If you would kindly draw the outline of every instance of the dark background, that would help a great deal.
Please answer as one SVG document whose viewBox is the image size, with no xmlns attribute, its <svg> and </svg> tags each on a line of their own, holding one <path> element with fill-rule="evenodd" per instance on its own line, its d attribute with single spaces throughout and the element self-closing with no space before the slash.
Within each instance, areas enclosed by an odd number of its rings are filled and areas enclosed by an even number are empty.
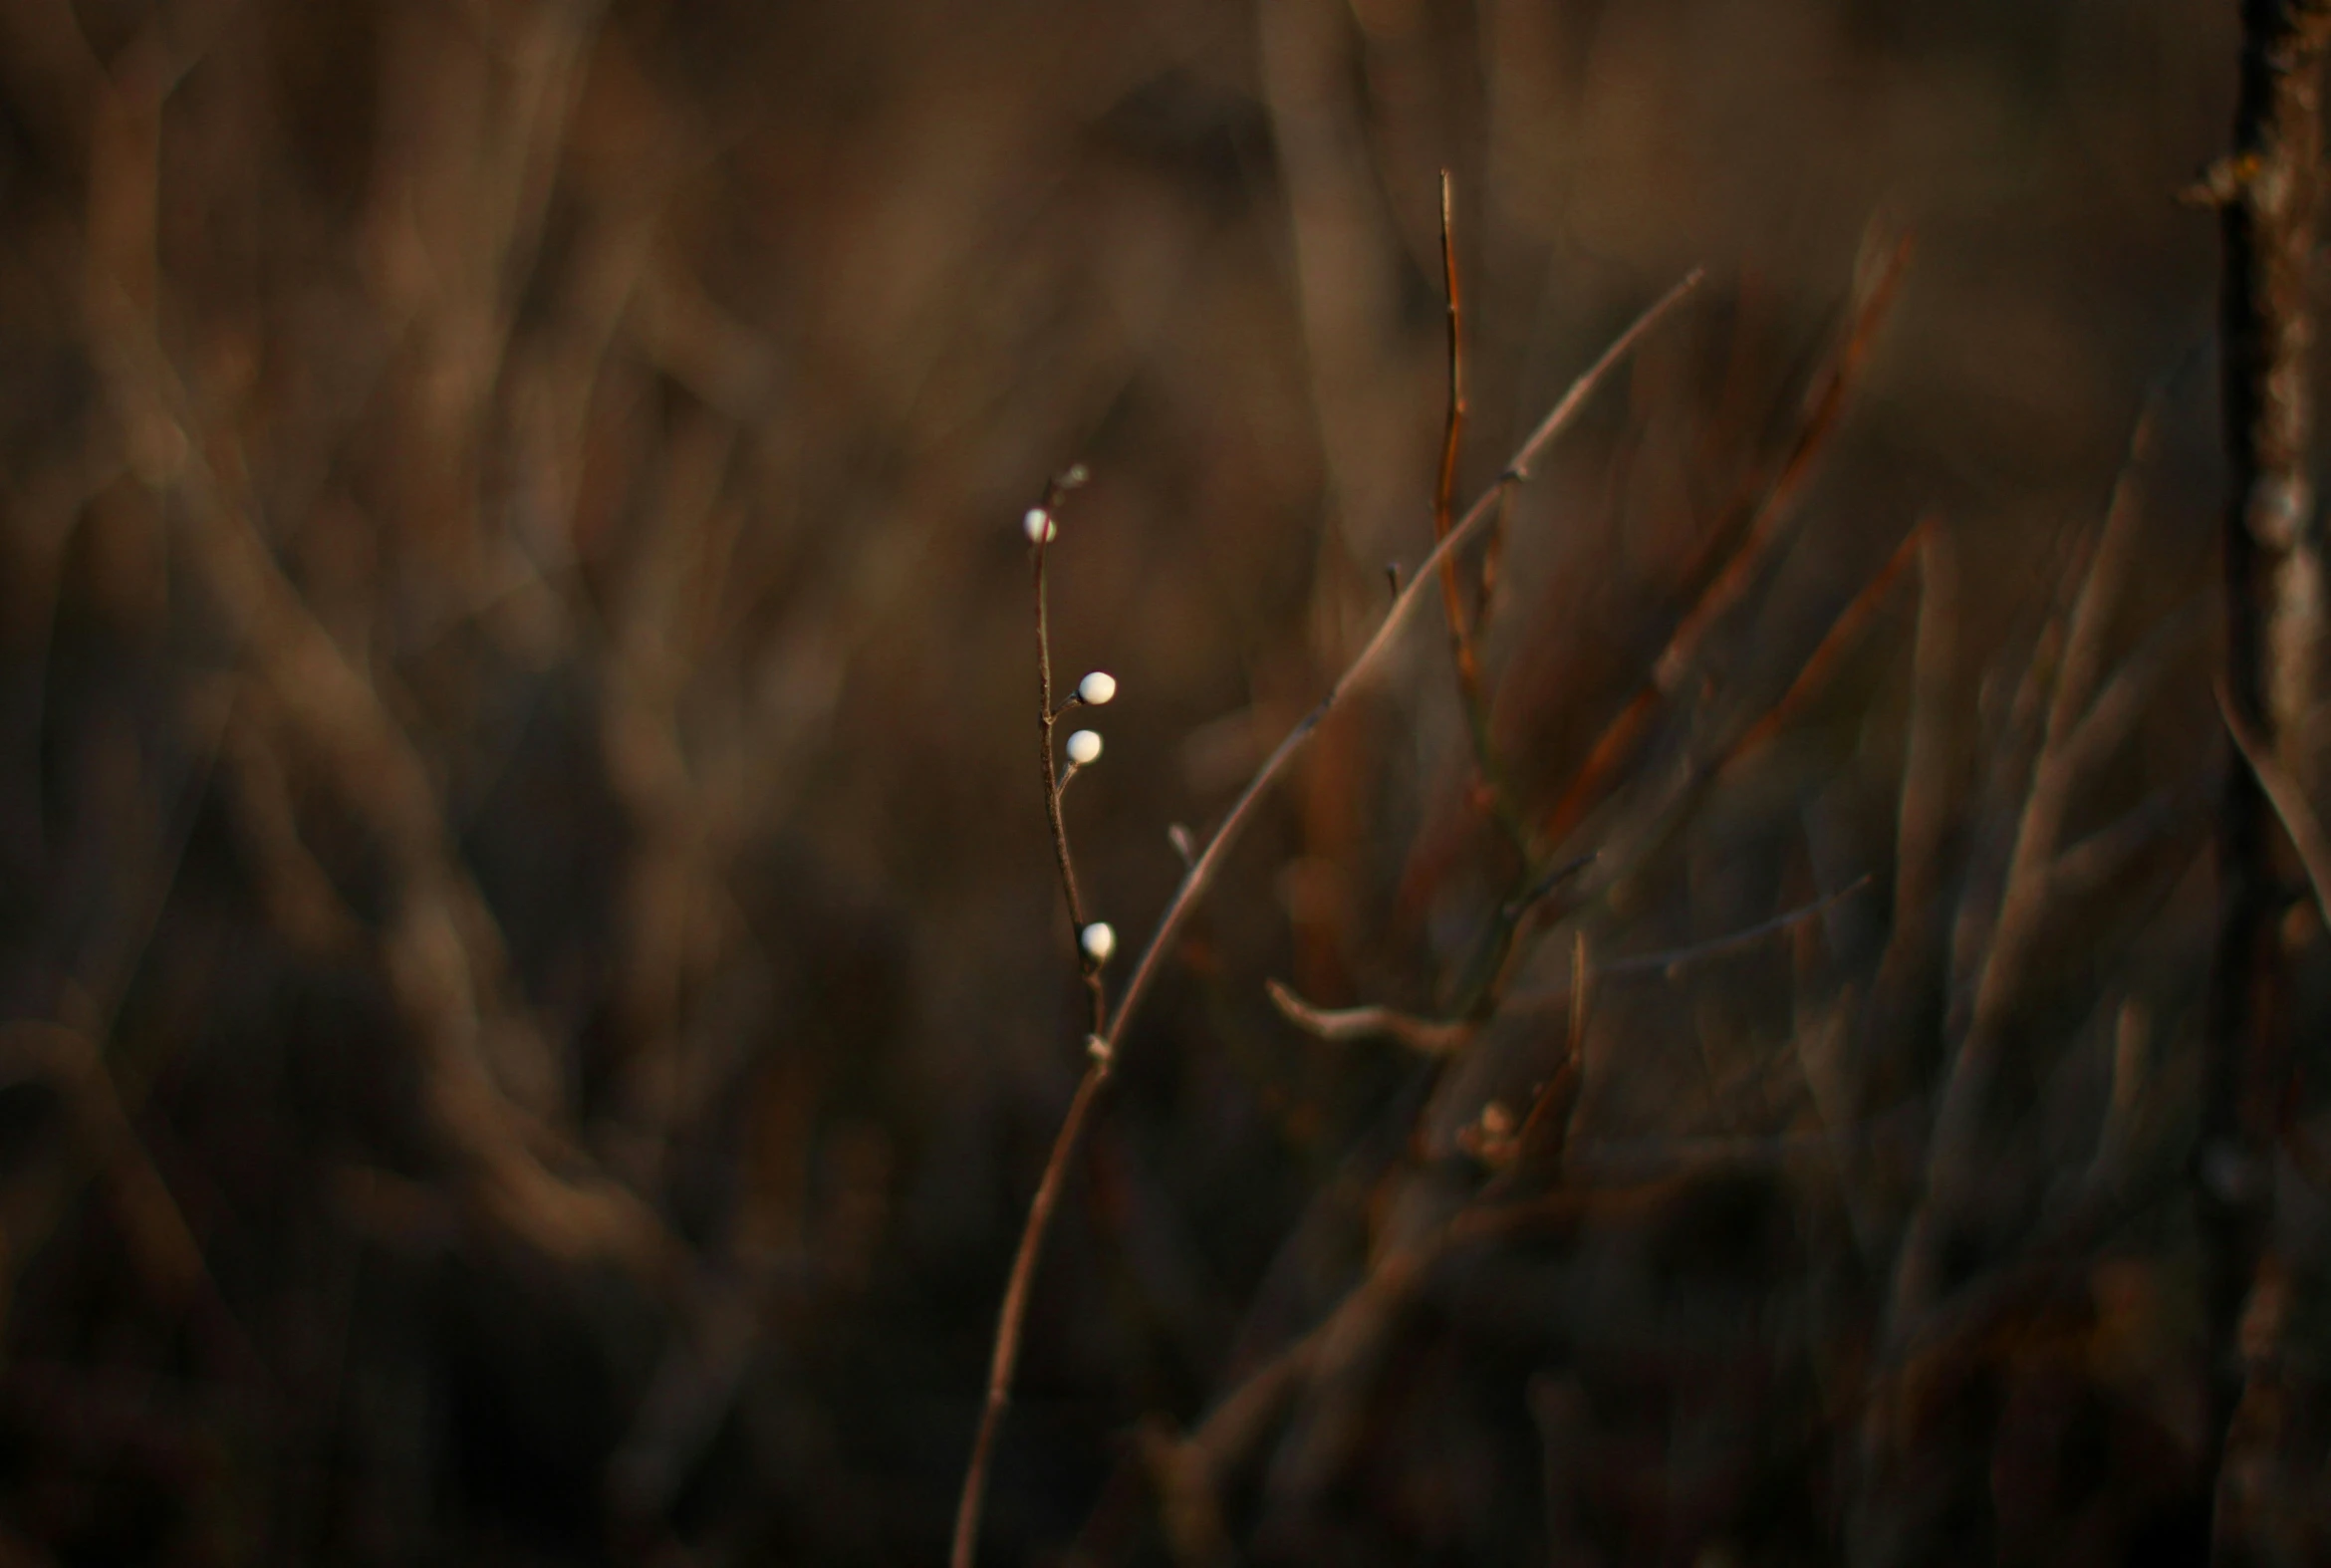
<svg viewBox="0 0 2331 1568">
<path fill-rule="evenodd" d="M 2234 80 L 2234 8 L 2192 0 L 1376 0 L 1139 5 L 5 0 L 0 64 L 0 1550 L 35 1562 L 931 1562 L 943 1549 L 1010 1248 L 1080 1063 L 1081 993 L 1040 810 L 1024 507 L 1071 460 L 1091 465 L 1052 555 L 1057 658 L 1118 675 L 1104 758 L 1067 797 L 1087 897 L 1135 950 L 1179 876 L 1166 825 L 1204 828 L 1375 624 L 1388 565 L 1423 556 L 1445 395 L 1436 177 L 1453 172 L 1473 410 L 1458 490 L 1469 497 L 1608 339 L 1692 266 L 1709 274 L 1515 500 L 1486 645 L 1496 742 L 1516 797 L 1545 813 L 1711 576 L 1703 548 L 1767 491 L 1849 335 L 1856 269 L 1909 238 L 1899 294 L 1752 578 L 1572 849 L 1603 859 L 1522 947 L 1509 1007 L 1457 1072 L 1294 1030 L 1265 997 L 1274 976 L 1321 1005 L 1445 1006 L 1516 872 L 1480 813 L 1442 634 L 1424 617 L 1386 680 L 1337 714 L 1230 865 L 1135 1030 L 1054 1234 L 991 1489 L 987 1559 L 1523 1562 L 2129 1561 L 2190 1548 L 2205 1454 L 2191 1215 L 2182 1194 L 2208 924 L 2215 220 L 2177 199 L 2223 143 Z M 2095 851 L 2022 939 L 1995 1145 L 1945 1284 L 1993 1294 L 1913 1394 L 1899 1388 L 1889 1262 L 1929 1182 L 1922 1142 L 1993 930 L 2046 693 L 2073 598 L 2146 400 L 2155 407 L 2097 647 L 2148 658 L 2138 719 L 2079 775 L 2062 838 Z M 1569 1161 L 1530 1191 L 1653 1182 L 1657 1198 L 1435 1264 L 1221 1467 L 1212 1525 L 1173 1522 L 1170 1440 L 1373 1278 L 1417 1203 L 1469 1201 L 1460 1128 L 1560 1059 L 1573 932 L 1618 960 L 1749 927 L 1870 879 L 1813 918 L 1690 967 L 1599 986 Z M 1679 796 L 1676 766 L 1720 755 L 1778 702 L 1783 723 L 1743 761 Z M 1905 895 L 1905 775 L 1940 802 Z M 1922 518 L 1928 554 L 1858 600 Z M 1921 613 L 1948 632 L 1915 697 Z M 1844 1057 L 1850 1126 L 1815 1086 Z M 1862 619 L 1799 683 L 1850 604 Z M 1942 747 L 1904 761 L 1925 710 Z"/>
</svg>

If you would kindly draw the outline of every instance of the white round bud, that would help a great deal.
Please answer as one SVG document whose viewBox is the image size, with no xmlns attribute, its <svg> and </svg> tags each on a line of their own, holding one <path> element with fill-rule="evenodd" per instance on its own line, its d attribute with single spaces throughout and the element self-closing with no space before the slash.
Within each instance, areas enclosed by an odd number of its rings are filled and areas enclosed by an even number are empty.
<svg viewBox="0 0 2331 1568">
<path fill-rule="evenodd" d="M 1079 729 L 1070 734 L 1066 743 L 1066 753 L 1070 761 L 1080 766 L 1090 765 L 1098 760 L 1103 750 L 1103 739 L 1097 732 L 1089 729 Z"/>
<path fill-rule="evenodd" d="M 1106 705 L 1114 698 L 1118 685 L 1114 676 L 1105 671 L 1096 670 L 1085 674 L 1077 688 L 1077 696 L 1088 705 Z"/>
<path fill-rule="evenodd" d="M 1107 922 L 1097 921 L 1084 926 L 1079 938 L 1080 945 L 1087 958 L 1096 964 L 1105 963 L 1113 953 L 1116 940 L 1114 930 Z"/>
<path fill-rule="evenodd" d="M 1023 529 L 1030 543 L 1047 543 L 1057 538 L 1057 523 L 1049 512 L 1043 507 L 1032 507 L 1024 514 Z"/>
</svg>

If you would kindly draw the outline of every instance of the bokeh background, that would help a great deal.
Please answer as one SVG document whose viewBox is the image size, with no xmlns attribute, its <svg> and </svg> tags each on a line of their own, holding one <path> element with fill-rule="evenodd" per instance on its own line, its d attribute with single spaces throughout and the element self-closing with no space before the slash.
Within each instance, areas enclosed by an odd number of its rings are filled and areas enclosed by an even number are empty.
<svg viewBox="0 0 2331 1568">
<path fill-rule="evenodd" d="M 1468 497 L 1632 316 L 1695 266 L 1708 274 L 1512 499 L 1483 644 L 1503 788 L 1541 825 L 1727 558 L 1744 565 L 1627 762 L 1541 852 L 1599 859 L 1527 923 L 1497 1016 L 1454 1067 L 1294 1027 L 1264 982 L 1330 1007 L 1449 1008 L 1522 869 L 1485 808 L 1442 630 L 1422 619 L 1386 678 L 1335 714 L 1182 939 L 1073 1172 L 992 1481 L 985 1560 L 1730 1563 L 2168 1560 L 2191 1548 L 2207 1447 L 2185 1162 L 2208 927 L 2215 220 L 2178 198 L 2224 142 L 2234 81 L 2234 8 L 2196 0 L 1560 0 L 755 5 L 726 0 L 5 0 L 0 48 L 0 1552 L 20 1562 L 930 1562 L 943 1550 L 1011 1245 L 1081 1063 L 1081 991 L 1041 811 L 1025 507 L 1072 460 L 1091 466 L 1051 556 L 1056 658 L 1121 682 L 1066 811 L 1089 899 L 1136 947 L 1181 874 L 1167 826 L 1204 830 L 1383 614 L 1387 571 L 1425 552 L 1446 392 L 1437 179 L 1452 173 L 1471 408 L 1457 488 Z M 2007 1041 L 1971 1178 L 1933 1153 L 1936 1098 L 1969 1035 Z M 1482 1142 L 1570 1059 L 1582 1084 L 1555 1160 Z M 1927 1315 L 1906 1314 L 1891 1260 L 1946 1187 L 1949 1243 Z M 2122 705 L 2070 761 L 2039 717 L 2058 690 Z M 2052 876 L 2014 880 L 2035 779 L 2055 790 Z M 1579 937 L 1613 968 L 1581 1009 L 1565 996 Z M 1813 910 L 1680 968 L 1643 960 Z M 1448 1238 L 1489 1192 L 1540 1210 Z"/>
</svg>

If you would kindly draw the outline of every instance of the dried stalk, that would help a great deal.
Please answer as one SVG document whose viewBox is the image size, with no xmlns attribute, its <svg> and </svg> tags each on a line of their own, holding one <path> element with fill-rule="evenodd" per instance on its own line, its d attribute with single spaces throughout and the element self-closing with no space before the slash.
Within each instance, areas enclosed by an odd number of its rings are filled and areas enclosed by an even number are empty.
<svg viewBox="0 0 2331 1568">
<path fill-rule="evenodd" d="M 2228 716 L 2257 737 L 2305 794 L 2326 782 L 2321 731 L 2326 580 L 2310 467 L 2317 423 L 2312 392 L 2315 273 L 2323 147 L 2322 77 L 2331 16 L 2326 0 L 2246 0 L 2232 152 L 2207 181 L 2222 218 L 2221 392 L 2230 485 L 2220 536 L 2226 634 L 2223 687 Z M 2245 1303 L 2272 1271 L 2269 1241 L 2274 1105 L 2287 1078 L 2290 1044 L 2280 1002 L 2282 963 L 2273 938 L 2276 872 L 2256 773 L 2237 766 L 2225 771 L 2217 831 L 2221 908 L 2203 1077 L 2202 1133 L 2196 1160 L 2208 1331 L 2213 1554 L 2218 1561 L 2248 1561 L 2262 1549 L 2260 1503 L 2226 1460 L 2240 1425 L 2237 1406 L 2253 1386 L 2238 1350 Z"/>
<path fill-rule="evenodd" d="M 1091 1008 L 1089 1064 L 1068 1109 L 1032 1203 L 1008 1279 L 991 1357 L 981 1415 L 958 1503 L 950 1553 L 955 1568 L 968 1568 L 974 1558 L 987 1477 L 1023 1340 L 1025 1316 L 1042 1243 L 1064 1186 L 1069 1159 L 1111 1070 L 1111 1053 L 1102 1034 L 1109 1013 L 1102 962 L 1080 944 L 1080 961 Z M 1061 806 L 1065 778 L 1057 768 L 1055 730 L 1065 708 L 1055 706 L 1049 632 L 1047 560 L 1053 529 L 1050 521 L 1067 491 L 1084 482 L 1082 468 L 1074 468 L 1049 484 L 1036 516 L 1042 519 L 1033 539 L 1032 566 L 1038 680 L 1038 719 L 1042 784 L 1057 870 L 1074 932 L 1081 934 L 1089 925 Z"/>
<path fill-rule="evenodd" d="M 1440 240 L 1446 302 L 1447 404 L 1441 457 L 1434 498 L 1433 517 L 1435 541 L 1445 540 L 1453 527 L 1453 495 L 1463 431 L 1469 410 L 1465 392 L 1462 341 L 1462 297 L 1453 239 L 1453 195 L 1451 175 L 1444 168 L 1440 178 Z M 1442 557 L 1439 570 L 1443 604 L 1467 716 L 1477 721 L 1482 702 L 1481 675 L 1477 650 L 1468 628 L 1457 558 L 1452 554 Z"/>
<path fill-rule="evenodd" d="M 1462 711 L 1474 757 L 1478 785 L 1501 832 L 1526 863 L 1533 854 L 1528 829 L 1497 757 L 1491 729 L 1491 709 L 1480 660 L 1479 636 L 1487 617 L 1503 521 L 1501 504 L 1490 525 L 1478 590 L 1477 608 L 1469 621 L 1457 555 L 1444 555 L 1439 569 L 1444 613 L 1450 636 Z M 1453 526 L 1452 505 L 1463 432 L 1469 413 L 1464 370 L 1462 292 L 1453 233 L 1453 190 L 1450 174 L 1441 171 L 1440 241 L 1447 309 L 1447 405 L 1433 513 L 1435 541 L 1445 539 Z"/>
<path fill-rule="evenodd" d="M 1914 526 L 1884 565 L 1842 610 L 1779 700 L 1729 747 L 1716 767 L 1718 773 L 1730 769 L 1766 745 L 1825 688 L 1851 647 L 1885 601 L 1898 578 L 1920 554 L 1933 524 L 1931 519 Z"/>
<path fill-rule="evenodd" d="M 1949 714 L 1956 663 L 1958 578 L 1955 547 L 1946 528 L 1927 532 L 1920 561 L 1920 605 L 1913 657 L 1912 706 L 1897 813 L 1895 890 L 1892 927 L 1877 983 L 1886 1011 L 1898 1006 L 1915 973 L 1927 964 L 1934 934 L 1933 907 L 1940 894 L 1942 851 L 1951 814 L 1950 761 L 1952 730 Z"/>
</svg>

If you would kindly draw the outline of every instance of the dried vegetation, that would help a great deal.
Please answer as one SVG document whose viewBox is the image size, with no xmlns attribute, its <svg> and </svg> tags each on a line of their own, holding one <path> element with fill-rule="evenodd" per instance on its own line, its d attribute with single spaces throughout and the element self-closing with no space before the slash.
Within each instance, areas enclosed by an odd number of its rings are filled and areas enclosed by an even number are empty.
<svg viewBox="0 0 2331 1568">
<path fill-rule="evenodd" d="M 2242 52 L 2233 17 L 2186 0 L 1163 5 L 3 0 L 0 74 L 0 1556 L 32 1562 L 935 1561 L 960 1516 L 988 1562 L 2116 1563 L 2199 1559 L 2220 1494 L 2229 1560 L 2306 1563 L 2331 1554 L 2322 1037 L 2331 1001 L 2312 686 L 2242 681 L 2246 603 L 2285 661 L 2307 657 L 2304 594 L 2267 567 L 2219 581 L 2212 219 L 2264 225 L 2250 320 L 2285 392 L 2311 385 L 2306 268 L 2267 142 L 2220 165 Z M 1115 677 L 1073 793 L 1030 756 L 1029 491 L 1078 460 L 1091 482 L 1052 497 L 1044 740 L 1075 673 Z M 2237 468 L 2303 479 L 2309 442 L 2234 395 Z M 1673 283 L 1706 272 L 1535 445 L 1547 409 Z M 1052 1218 L 992 1339 L 1027 1205 L 1049 1169 Z"/>
</svg>

